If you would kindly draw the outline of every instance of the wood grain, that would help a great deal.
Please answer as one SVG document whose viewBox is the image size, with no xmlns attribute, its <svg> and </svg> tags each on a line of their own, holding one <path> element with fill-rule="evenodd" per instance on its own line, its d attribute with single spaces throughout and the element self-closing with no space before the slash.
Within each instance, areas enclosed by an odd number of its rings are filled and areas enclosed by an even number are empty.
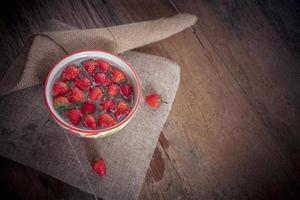
<svg viewBox="0 0 300 200">
<path fill-rule="evenodd" d="M 299 185 L 299 164 L 299 138 L 297 134 L 299 130 L 299 118 L 295 99 L 299 99 L 299 80 L 296 75 L 300 73 L 297 60 L 289 51 L 260 11 L 255 3 L 234 1 L 221 5 L 204 3 L 191 6 L 192 1 L 174 1 L 175 7 L 181 12 L 191 12 L 198 15 L 201 19 L 194 29 L 196 35 L 202 43 L 207 52 L 216 63 L 221 80 L 214 80 L 214 84 L 221 83 L 225 86 L 218 94 L 228 91 L 228 97 L 224 98 L 225 105 L 223 107 L 218 100 L 218 109 L 224 112 L 216 114 L 223 120 L 218 122 L 221 127 L 215 131 L 224 133 L 224 139 L 221 144 L 223 148 L 228 145 L 226 149 L 218 150 L 220 162 L 226 165 L 221 167 L 233 175 L 238 173 L 240 177 L 232 178 L 231 183 L 225 185 L 225 189 L 233 187 L 233 179 L 241 188 L 254 193 L 246 195 L 242 193 L 244 198 L 248 197 L 257 198 L 257 194 L 268 197 L 277 198 L 283 197 L 288 195 L 293 196 Z M 224 115 L 228 107 L 231 112 L 228 116 Z M 230 125 L 230 129 L 224 132 L 224 127 Z M 285 182 L 292 182 L 292 186 L 287 186 Z M 207 117 L 211 111 L 205 111 Z M 229 155 L 232 160 L 225 160 Z M 256 171 L 248 171 L 250 167 Z M 221 89 L 221 85 L 214 88 Z M 240 198 L 240 193 L 235 195 Z M 273 190 L 277 191 L 275 196 Z M 236 105 L 231 105 L 233 101 Z"/>
<path fill-rule="evenodd" d="M 46 175 L 27 167 L 9 160 L 0 156 L 0 173 L 1 177 L 0 182 L 0 191 L 1 197 L 7 197 L 7 199 L 16 200 L 22 199 L 39 200 L 67 199 L 78 200 L 94 200 L 93 196 L 87 193 L 81 191 L 64 183 Z"/>
<path fill-rule="evenodd" d="M 299 180 L 299 150 L 300 146 L 299 129 L 300 99 L 298 39 L 295 34 L 298 22 L 293 11 L 291 16 L 283 12 L 294 10 L 288 6 L 279 11 L 275 4 L 271 12 L 267 6 L 280 1 L 205 1 L 159 0 L 143 1 L 139 0 L 123 1 L 118 0 L 108 1 L 50 1 L 44 2 L 35 0 L 27 2 L 20 1 L 9 4 L 1 14 L 0 36 L 5 39 L 0 41 L 1 56 L 5 58 L 0 67 L 1 75 L 13 60 L 29 34 L 40 30 L 42 23 L 51 18 L 55 18 L 69 24 L 84 28 L 89 28 L 134 22 L 168 16 L 181 12 L 189 12 L 198 16 L 199 20 L 195 27 L 166 40 L 138 49 L 140 51 L 170 58 L 182 66 L 180 87 L 170 115 L 161 136 L 140 195 L 140 199 L 296 199 L 299 194 L 300 185 Z M 32 190 L 21 190 L 22 186 L 16 184 L 17 179 L 11 175 L 5 180 L 12 182 L 12 187 L 20 199 L 35 199 L 40 194 L 45 199 L 58 199 L 56 192 L 68 199 L 69 191 L 63 183 L 56 181 L 48 187 L 50 191 L 46 192 L 45 187 L 35 179 L 31 179 L 35 184 Z M 8 167 L 12 174 L 16 171 L 22 175 L 18 179 L 27 181 L 25 174 L 39 174 L 15 163 Z M 80 196 L 81 192 L 72 190 L 71 192 Z M 1 166 L 10 161 L 3 161 Z M 53 180 L 47 176 L 46 180 Z M 56 188 L 63 188 L 58 192 Z"/>
</svg>

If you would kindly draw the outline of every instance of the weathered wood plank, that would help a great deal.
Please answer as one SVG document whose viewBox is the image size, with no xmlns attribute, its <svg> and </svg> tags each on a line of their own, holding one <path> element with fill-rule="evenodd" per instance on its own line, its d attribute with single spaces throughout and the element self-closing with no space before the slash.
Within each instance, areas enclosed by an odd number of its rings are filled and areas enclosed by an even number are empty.
<svg viewBox="0 0 300 200">
<path fill-rule="evenodd" d="M 1 188 L 0 193 L 2 197 L 6 197 L 8 199 L 14 199 L 49 200 L 57 199 L 88 200 L 94 200 L 94 197 L 91 195 L 57 180 L 25 166 L 16 163 L 5 158 L 0 157 L 0 177 L 1 175 L 0 184 Z"/>
<path fill-rule="evenodd" d="M 173 158 L 177 171 L 190 198 L 195 199 L 199 197 L 208 198 L 279 198 L 287 196 L 293 197 L 299 186 L 297 168 L 299 138 L 296 135 L 298 128 L 298 118 L 295 114 L 296 105 L 288 105 L 285 100 L 280 98 L 288 93 L 295 98 L 298 85 L 292 71 L 297 69 L 297 63 L 290 53 L 282 46 L 270 46 L 270 39 L 277 38 L 272 42 L 283 44 L 272 29 L 262 21 L 264 17 L 256 7 L 248 8 L 247 4 L 243 7 L 244 3 L 238 7 L 228 8 L 220 11 L 208 3 L 197 3 L 180 1 L 182 6 L 194 9 L 200 7 L 202 12 L 195 12 L 205 23 L 200 30 L 196 26 L 195 32 L 199 42 L 194 41 L 192 32 L 187 31 L 163 42 L 141 49 L 142 51 L 166 56 L 174 60 L 183 66 L 181 87 L 171 114 L 168 121 L 171 126 L 164 129 L 165 137 L 176 147 L 180 145 L 180 149 L 170 147 L 168 153 Z M 144 16 L 149 12 L 141 6 L 136 12 L 143 12 Z M 238 24 L 238 13 L 233 12 L 240 12 L 244 21 Z M 207 30 L 211 26 L 215 27 L 204 35 L 201 30 Z M 256 44 L 248 36 L 259 38 Z M 213 45 L 222 50 L 211 50 Z M 139 20 L 138 14 L 134 14 L 134 20 Z M 223 20 L 217 16 L 223 12 Z M 285 182 L 290 182 L 294 186 L 287 186 Z M 134 4 L 124 3 L 129 8 Z M 245 36 L 247 44 L 242 41 Z M 281 56 L 288 59 L 280 60 Z M 283 67 L 289 65 L 289 70 Z M 186 8 L 186 12 L 193 11 Z M 161 7 L 155 11 L 159 12 Z M 277 47 L 282 50 L 277 51 Z"/>
<path fill-rule="evenodd" d="M 157 147 L 155 151 L 145 179 L 142 189 L 140 193 L 139 199 L 187 199 L 188 195 L 182 186 L 180 176 L 178 176 L 177 171 L 174 167 L 170 159 L 171 159 L 165 150 L 169 147 L 168 142 L 162 132 Z"/>
<path fill-rule="evenodd" d="M 207 103 L 218 100 L 211 110 L 205 104 L 200 107 L 206 118 L 213 114 L 213 110 L 219 111 L 223 113 L 215 113 L 212 119 L 208 124 L 213 130 L 208 127 L 208 135 L 216 132 L 225 134 L 218 139 L 224 139 L 218 144 L 228 149 L 217 149 L 221 147 L 215 147 L 219 155 L 215 155 L 214 159 L 224 166 L 214 173 L 216 174 L 224 170 L 239 175 L 237 179 L 233 178 L 226 186 L 216 187 L 216 189 L 227 189 L 223 195 L 229 194 L 233 189 L 227 190 L 231 187 L 236 188 L 234 181 L 240 188 L 240 194 L 233 193 L 231 197 L 242 195 L 242 197 L 258 197 L 256 195 L 266 198 L 270 195 L 275 199 L 289 195 L 293 196 L 299 187 L 299 173 L 297 172 L 299 159 L 299 120 L 299 92 L 299 80 L 297 76 L 299 69 L 298 63 L 265 19 L 255 4 L 233 1 L 222 4 L 203 2 L 195 4 L 191 1 L 174 1 L 177 10 L 184 12 L 190 12 L 198 15 L 200 19 L 194 30 L 205 50 L 206 55 L 210 58 L 217 68 L 219 78 L 213 80 L 209 86 L 202 86 L 211 98 Z M 199 146 L 204 152 L 206 144 L 212 148 L 217 137 Z M 256 160 L 258 164 L 249 163 L 250 159 Z M 247 172 L 251 165 L 255 172 Z M 294 186 L 287 186 L 285 182 L 292 182 Z M 198 103 L 205 102 L 199 95 Z M 209 90 L 218 91 L 215 95 Z M 195 141 L 204 141 L 203 137 Z M 227 110 L 231 115 L 224 115 Z M 226 160 L 229 155 L 232 160 Z M 223 85 L 227 86 L 220 91 Z M 240 105 L 231 105 L 233 102 Z M 252 149 L 243 149 L 247 146 Z M 226 176 L 221 179 L 226 181 Z M 225 106 L 221 106 L 223 101 Z M 264 160 L 269 160 L 265 164 Z M 252 194 L 247 194 L 250 190 Z M 231 147 L 233 151 L 229 151 Z"/>
<path fill-rule="evenodd" d="M 255 1 L 262 12 L 266 17 L 268 22 L 272 25 L 273 29 L 277 32 L 279 36 L 284 42 L 286 47 L 288 47 L 295 56 L 299 56 L 300 52 L 300 41 L 298 29 L 297 27 L 300 27 L 300 12 L 299 14 L 300 5 L 299 1 L 295 0 L 288 0 L 284 1 L 276 0 L 269 1 L 263 0 L 257 0 Z"/>
</svg>

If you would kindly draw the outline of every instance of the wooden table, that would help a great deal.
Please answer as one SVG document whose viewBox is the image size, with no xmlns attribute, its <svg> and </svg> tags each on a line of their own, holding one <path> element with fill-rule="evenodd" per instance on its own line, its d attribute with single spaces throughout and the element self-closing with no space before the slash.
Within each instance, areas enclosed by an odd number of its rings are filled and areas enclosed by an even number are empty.
<svg viewBox="0 0 300 200">
<path fill-rule="evenodd" d="M 164 16 L 170 16 L 180 12 L 188 12 L 199 16 L 199 21 L 195 26 L 166 40 L 137 49 L 139 51 L 166 57 L 173 60 L 181 65 L 181 83 L 170 115 L 162 132 L 140 194 L 140 199 L 291 199 L 299 196 L 300 182 L 300 138 L 299 134 L 300 126 L 299 114 L 300 98 L 299 58 L 300 52 L 299 43 L 299 4 L 292 0 L 282 3 L 278 0 L 236 1 L 154 0 L 144 1 L 140 0 L 84 1 L 50 1 L 34 0 L 32 1 L 9 1 L 9 4 L 1 7 L 0 35 L 1 39 L 0 45 L 2 62 L 0 64 L 1 77 L 21 49 L 27 36 L 32 33 L 41 31 L 42 24 L 49 19 L 54 18 L 81 28 L 94 28 L 154 19 Z M 90 195 L 34 170 L 1 157 L 1 168 L 0 189 L 1 195 L 8 195 L 12 199 L 93 199 Z M 1 135 L 6 131 L 1 129 Z"/>
</svg>

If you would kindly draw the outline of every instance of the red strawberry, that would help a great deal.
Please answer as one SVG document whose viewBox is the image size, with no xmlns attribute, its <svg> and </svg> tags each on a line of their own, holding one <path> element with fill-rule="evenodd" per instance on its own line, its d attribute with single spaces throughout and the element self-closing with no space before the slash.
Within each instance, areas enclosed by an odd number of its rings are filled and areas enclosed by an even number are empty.
<svg viewBox="0 0 300 200">
<path fill-rule="evenodd" d="M 99 59 L 95 60 L 95 62 L 97 62 L 101 73 L 102 71 L 103 73 L 108 72 L 110 68 L 110 64 L 107 62 L 103 60 Z"/>
<path fill-rule="evenodd" d="M 82 105 L 82 109 L 81 110 L 83 114 L 91 114 L 95 112 L 96 110 L 96 105 L 92 103 L 86 102 Z"/>
<path fill-rule="evenodd" d="M 125 75 L 121 70 L 114 68 L 111 74 L 112 78 L 113 81 L 117 83 L 126 79 Z"/>
<path fill-rule="evenodd" d="M 80 70 L 75 66 L 77 65 L 70 65 L 65 69 L 64 70 L 62 74 L 62 79 L 65 81 L 72 80 L 76 79 L 79 75 L 80 74 Z"/>
<path fill-rule="evenodd" d="M 61 96 L 56 97 L 53 101 L 53 104 L 56 109 L 60 111 L 64 111 L 67 110 L 67 109 L 70 104 L 70 103 L 67 97 Z"/>
<path fill-rule="evenodd" d="M 96 70 L 97 65 L 98 67 L 98 63 L 93 60 L 92 60 L 85 62 L 83 65 L 84 69 L 90 74 L 94 73 Z"/>
<path fill-rule="evenodd" d="M 159 108 L 160 104 L 162 101 L 161 97 L 159 96 L 161 95 L 155 94 L 151 94 L 153 95 L 149 95 L 145 97 L 145 100 L 147 104 L 151 107 L 155 109 Z"/>
<path fill-rule="evenodd" d="M 92 167 L 95 172 L 100 176 L 105 176 L 106 174 L 106 165 L 104 160 L 102 159 L 98 160 L 97 160 L 93 163 Z"/>
<path fill-rule="evenodd" d="M 90 89 L 88 97 L 88 100 L 94 102 L 92 101 L 96 101 L 100 99 L 103 95 L 102 91 L 101 89 L 96 87 L 97 88 L 94 88 Z"/>
<path fill-rule="evenodd" d="M 128 99 L 132 97 L 134 92 L 132 86 L 131 86 L 127 84 L 123 85 L 120 87 L 120 92 L 122 96 L 126 99 Z"/>
<path fill-rule="evenodd" d="M 55 96 L 60 95 L 67 93 L 69 89 L 68 88 L 67 84 L 61 81 L 56 82 L 53 86 L 52 90 L 52 94 Z"/>
<path fill-rule="evenodd" d="M 126 105 L 126 103 L 122 101 L 118 103 L 116 107 L 116 110 L 115 115 L 118 119 L 122 117 L 123 116 L 127 115 L 130 111 L 130 109 L 128 105 L 127 103 Z"/>
<path fill-rule="evenodd" d="M 98 119 L 98 122 L 101 127 L 106 128 L 104 127 L 109 127 L 115 125 L 117 123 L 115 119 L 110 115 L 106 113 L 102 114 L 101 114 Z"/>
<path fill-rule="evenodd" d="M 82 90 L 86 90 L 89 89 L 90 85 L 91 87 L 91 81 L 87 78 L 83 78 L 76 80 L 75 83 L 74 83 L 76 87 Z"/>
<path fill-rule="evenodd" d="M 80 123 L 82 116 L 82 114 L 80 110 L 78 109 L 73 109 L 69 111 L 67 115 L 67 117 L 71 123 L 75 126 L 76 126 Z"/>
<path fill-rule="evenodd" d="M 86 115 L 83 120 L 84 127 L 85 126 L 88 128 L 95 130 L 97 127 L 96 121 L 94 117 L 91 115 Z"/>
<path fill-rule="evenodd" d="M 76 87 L 74 87 L 73 89 L 72 87 L 69 98 L 71 102 L 77 103 L 79 102 L 83 102 L 85 97 L 83 92 Z"/>
<path fill-rule="evenodd" d="M 107 110 L 109 112 L 113 112 L 113 111 L 115 107 L 115 102 L 111 99 L 106 99 L 106 100 L 99 104 L 100 108 L 103 110 Z"/>
<path fill-rule="evenodd" d="M 116 84 L 115 83 L 111 84 L 108 88 L 107 91 L 109 95 L 113 96 L 117 95 L 119 88 L 120 87 Z"/>
<path fill-rule="evenodd" d="M 111 82 L 111 80 L 103 73 L 97 73 L 94 77 L 95 82 L 98 84 L 103 85 L 101 86 L 106 86 L 110 84 Z"/>
</svg>

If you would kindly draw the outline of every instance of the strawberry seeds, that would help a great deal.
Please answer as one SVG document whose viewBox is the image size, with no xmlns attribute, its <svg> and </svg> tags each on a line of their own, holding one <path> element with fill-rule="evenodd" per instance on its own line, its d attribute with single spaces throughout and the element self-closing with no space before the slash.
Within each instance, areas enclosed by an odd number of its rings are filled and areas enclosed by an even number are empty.
<svg viewBox="0 0 300 200">
<path fill-rule="evenodd" d="M 54 84 L 52 89 L 53 103 L 55 108 L 67 122 L 77 127 L 93 130 L 107 128 L 116 124 L 123 120 L 130 112 L 132 107 L 134 92 L 132 85 L 124 72 L 118 68 L 112 66 L 106 61 L 98 59 L 94 60 L 91 59 L 83 61 L 78 67 L 76 64 L 71 64 L 66 67 L 58 79 Z"/>
</svg>

